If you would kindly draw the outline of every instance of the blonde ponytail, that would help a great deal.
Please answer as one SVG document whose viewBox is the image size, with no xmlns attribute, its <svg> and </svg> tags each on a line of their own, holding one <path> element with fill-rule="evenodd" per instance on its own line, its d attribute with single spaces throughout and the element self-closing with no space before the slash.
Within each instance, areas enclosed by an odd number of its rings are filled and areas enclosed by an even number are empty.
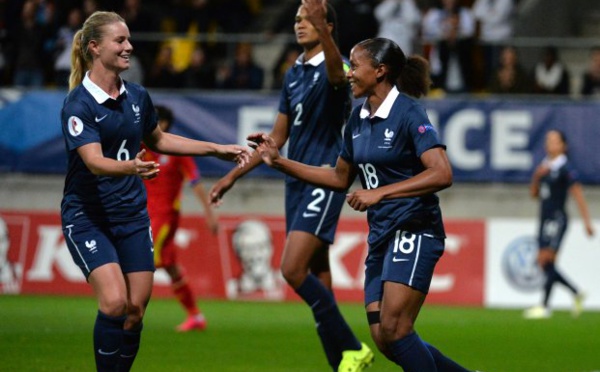
<svg viewBox="0 0 600 372">
<path fill-rule="evenodd" d="M 82 39 L 83 31 L 79 29 L 74 36 L 72 45 L 71 56 L 71 72 L 69 78 L 69 91 L 72 90 L 83 81 L 83 78 L 85 73 L 89 67 L 82 49 Z"/>
</svg>

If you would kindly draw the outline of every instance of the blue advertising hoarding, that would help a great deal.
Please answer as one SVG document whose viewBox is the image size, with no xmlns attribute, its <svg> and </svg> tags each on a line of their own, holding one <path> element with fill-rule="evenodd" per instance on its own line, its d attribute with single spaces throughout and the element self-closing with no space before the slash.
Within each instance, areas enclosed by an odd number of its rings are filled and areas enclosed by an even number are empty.
<svg viewBox="0 0 600 372">
<path fill-rule="evenodd" d="M 544 134 L 550 129 L 563 130 L 569 142 L 569 155 L 578 170 L 583 183 L 600 184 L 600 158 L 594 150 L 600 134 L 600 103 L 591 101 L 474 98 L 423 100 L 429 116 L 447 147 L 447 153 L 453 167 L 455 182 L 502 182 L 527 183 L 533 170 L 543 156 Z M 66 172 L 66 158 L 59 117 L 65 91 L 41 91 L 21 92 L 4 89 L 0 94 L 0 172 L 47 173 L 62 174 Z M 154 103 L 171 107 L 175 114 L 174 132 L 189 137 L 212 142 L 245 144 L 245 136 L 251 132 L 271 130 L 275 117 L 279 99 L 277 94 L 221 93 L 179 93 L 151 92 Z M 213 158 L 196 158 L 202 174 L 208 177 L 221 177 L 232 168 L 233 164 Z M 262 165 L 248 176 L 277 177 L 281 175 Z"/>
</svg>

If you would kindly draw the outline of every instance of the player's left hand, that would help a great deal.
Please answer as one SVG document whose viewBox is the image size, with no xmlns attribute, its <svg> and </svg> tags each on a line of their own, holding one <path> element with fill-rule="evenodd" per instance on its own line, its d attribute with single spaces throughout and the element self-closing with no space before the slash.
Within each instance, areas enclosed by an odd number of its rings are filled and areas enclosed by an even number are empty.
<svg viewBox="0 0 600 372">
<path fill-rule="evenodd" d="M 137 153 L 135 158 L 133 161 L 135 172 L 138 176 L 145 180 L 150 180 L 158 176 L 160 171 L 160 164 L 153 161 L 145 161 L 144 158 L 146 151 L 147 150 L 143 149 Z"/>
<path fill-rule="evenodd" d="M 316 26 L 320 23 L 324 23 L 326 19 L 327 7 L 327 0 L 302 0 L 302 5 L 305 9 L 307 13 L 306 18 L 310 23 Z"/>
<path fill-rule="evenodd" d="M 349 206 L 353 208 L 354 210 L 362 212 L 366 211 L 369 207 L 380 202 L 381 198 L 378 193 L 376 189 L 372 190 L 361 189 L 348 193 L 346 196 L 346 200 Z"/>
</svg>

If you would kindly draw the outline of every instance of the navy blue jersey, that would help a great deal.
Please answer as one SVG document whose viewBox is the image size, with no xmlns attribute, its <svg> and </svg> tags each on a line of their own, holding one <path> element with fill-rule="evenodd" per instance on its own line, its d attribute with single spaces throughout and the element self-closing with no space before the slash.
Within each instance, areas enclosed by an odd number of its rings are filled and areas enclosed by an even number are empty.
<svg viewBox="0 0 600 372">
<path fill-rule="evenodd" d="M 305 164 L 318 166 L 327 165 L 334 166 L 342 144 L 342 130 L 351 108 L 351 99 L 349 86 L 335 87 L 329 83 L 326 70 L 324 53 L 323 51 L 305 63 L 302 62 L 304 54 L 300 56 L 293 67 L 286 72 L 280 98 L 279 112 L 288 116 L 289 133 L 288 150 L 288 158 Z M 344 64 L 348 67 L 348 62 L 344 59 Z M 286 178 L 291 181 L 290 177 Z"/>
<path fill-rule="evenodd" d="M 578 182 L 578 174 L 568 161 L 566 155 L 562 155 L 552 161 L 546 161 L 551 171 L 540 179 L 540 184 L 539 197 L 541 201 L 541 219 L 553 219 L 557 212 L 566 215 L 565 211 L 565 207 L 569 189 L 574 183 Z"/>
<path fill-rule="evenodd" d="M 157 118 L 153 104 L 146 90 L 138 85 L 124 82 L 121 87 L 120 97 L 113 99 L 96 85 L 86 76 L 81 84 L 71 91 L 65 99 L 61 113 L 62 129 L 68 155 L 68 168 L 61 207 L 61 212 L 64 223 L 73 223 L 77 217 L 99 222 L 105 221 L 110 222 L 127 221 L 147 217 L 145 191 L 141 178 L 136 175 L 118 177 L 106 176 L 97 176 L 91 173 L 77 152 L 78 147 L 91 143 L 100 143 L 105 157 L 122 161 L 134 159 L 140 148 L 143 137 L 154 130 L 157 124 Z"/>
<path fill-rule="evenodd" d="M 344 132 L 344 146 L 340 156 L 355 166 L 364 189 L 373 189 L 406 180 L 415 176 L 425 169 L 419 157 L 426 151 L 435 147 L 443 147 L 434 128 L 430 122 L 423 107 L 415 100 L 393 88 L 373 117 L 369 119 L 369 112 L 366 106 L 356 107 L 352 113 Z M 368 208 L 369 235 L 368 242 L 373 249 L 392 235 L 397 229 L 402 228 L 412 233 L 429 234 L 434 237 L 441 238 L 445 237 L 438 197 L 434 193 L 417 197 L 399 198 L 384 200 Z"/>
</svg>

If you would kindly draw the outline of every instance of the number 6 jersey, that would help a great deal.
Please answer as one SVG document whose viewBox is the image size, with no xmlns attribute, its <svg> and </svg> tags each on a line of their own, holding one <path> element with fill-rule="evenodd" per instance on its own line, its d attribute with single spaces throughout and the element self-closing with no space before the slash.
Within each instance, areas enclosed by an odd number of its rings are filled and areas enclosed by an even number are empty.
<svg viewBox="0 0 600 372">
<path fill-rule="evenodd" d="M 65 99 L 61 113 L 62 130 L 68 156 L 68 168 L 61 207 L 63 220 L 70 223 L 77 219 L 88 219 L 92 221 L 109 221 L 113 222 L 134 220 L 147 217 L 146 206 L 146 195 L 141 178 L 136 175 L 115 177 L 109 176 L 96 176 L 89 170 L 77 152 L 77 148 L 92 143 L 97 143 L 101 145 L 104 157 L 120 161 L 133 160 L 140 149 L 143 137 L 153 131 L 158 123 L 153 104 L 146 90 L 139 85 L 122 82 L 119 98 L 113 99 L 86 76 L 82 83 L 70 92 Z"/>
</svg>

